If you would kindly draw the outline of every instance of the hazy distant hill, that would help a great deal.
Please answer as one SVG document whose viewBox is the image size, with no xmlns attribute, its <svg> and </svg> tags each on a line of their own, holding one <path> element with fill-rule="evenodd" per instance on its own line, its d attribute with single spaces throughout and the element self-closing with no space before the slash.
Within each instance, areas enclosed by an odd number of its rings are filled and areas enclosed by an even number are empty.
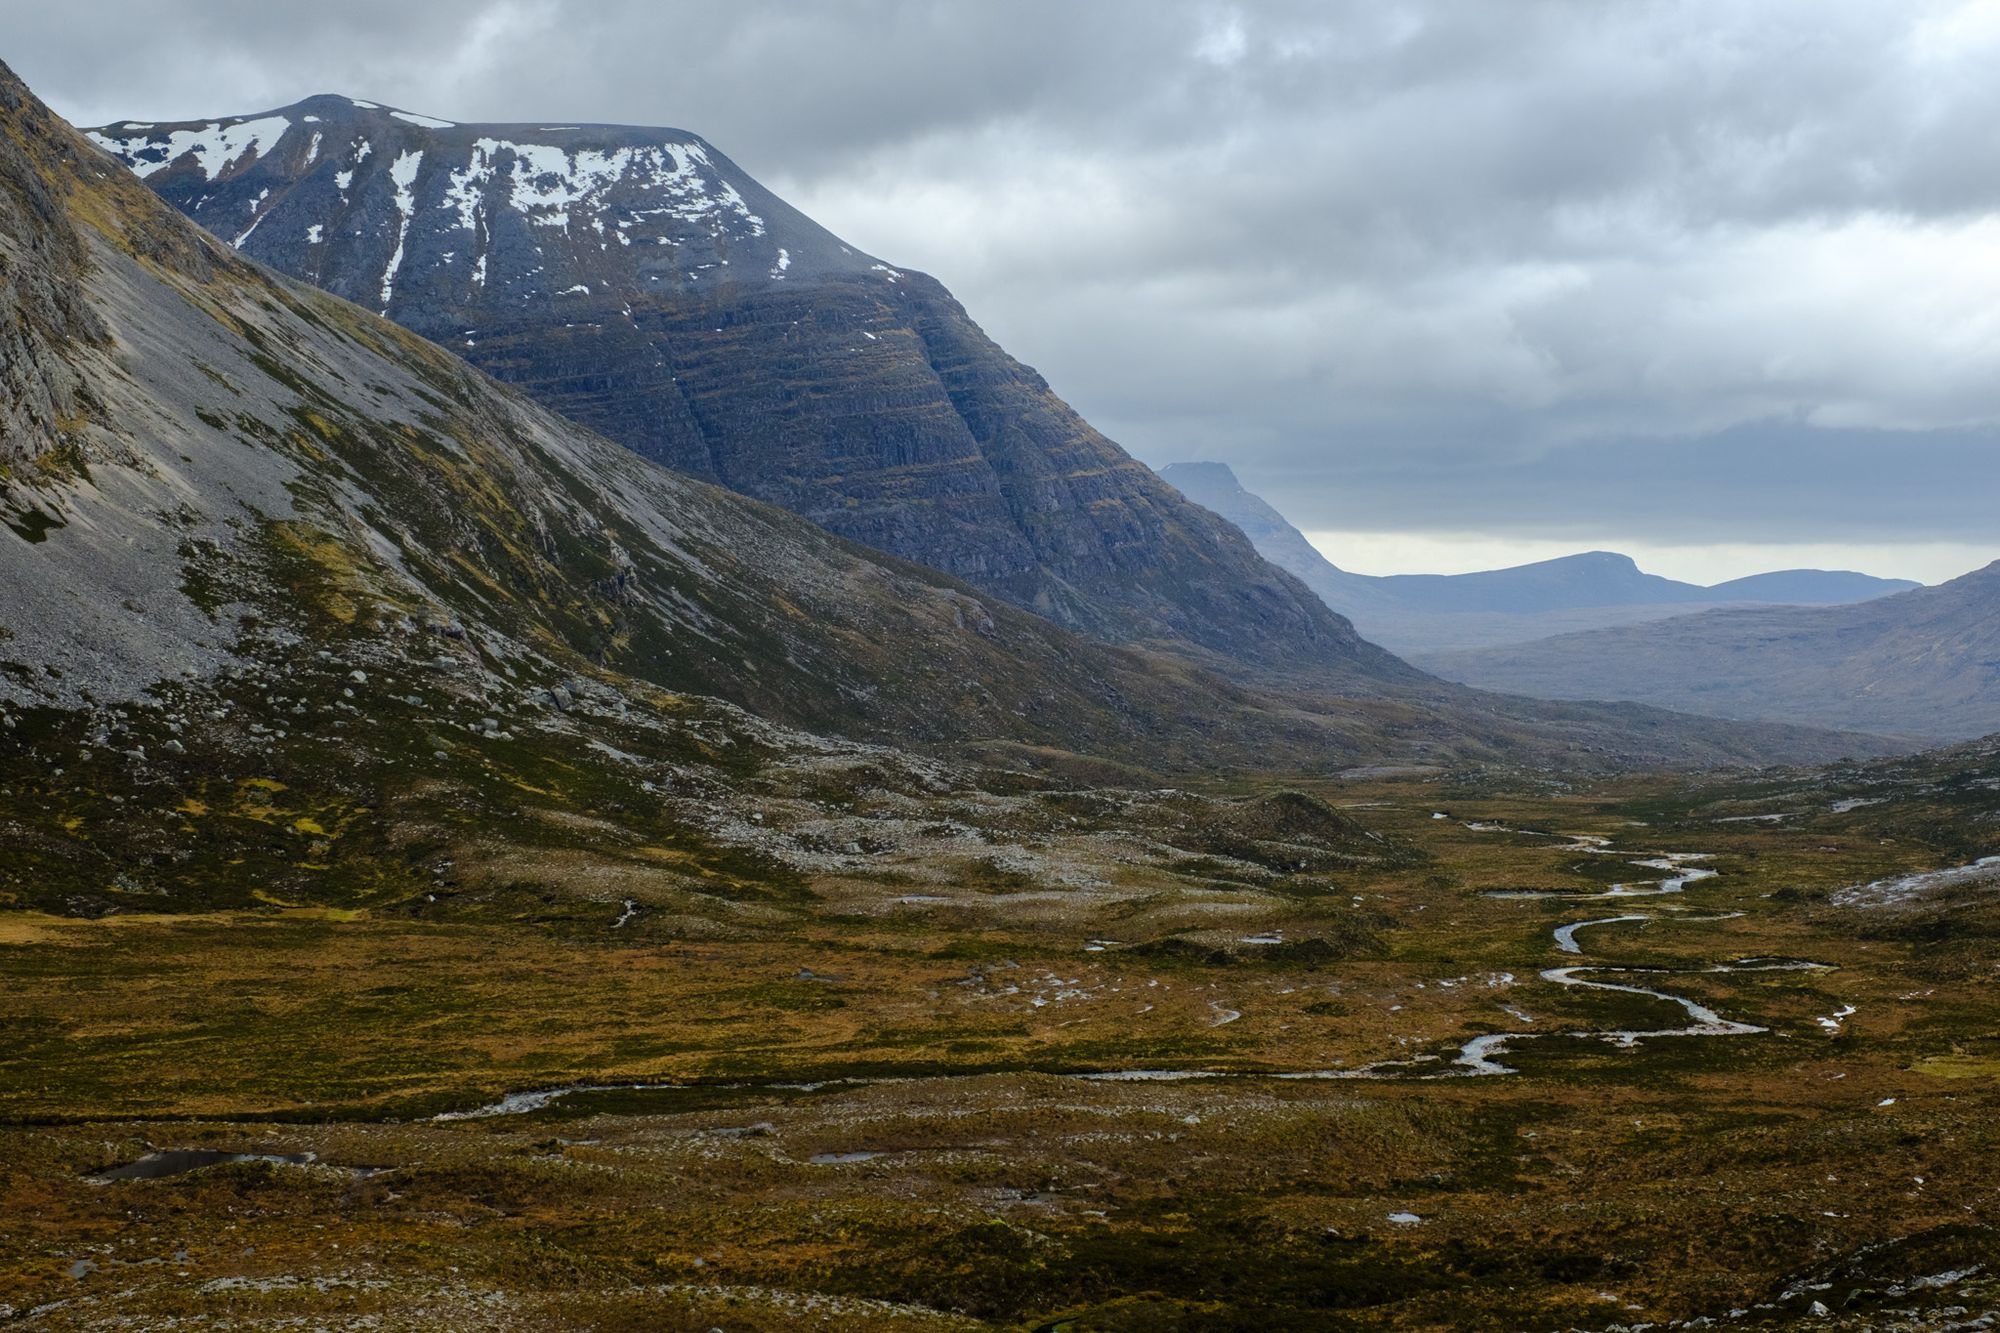
<svg viewBox="0 0 2000 1333">
<path fill-rule="evenodd" d="M 1727 609 L 1510 646 L 1426 656 L 1421 663 L 1442 675 L 1484 687 L 1565 699 L 1634 700 L 1716 716 L 1812 722 L 1884 733 L 1958 739 L 2000 732 L 2000 561 L 1949 582 L 1853 605 L 1821 608 L 1775 607 Z"/>
<path fill-rule="evenodd" d="M 1629 556 L 1599 550 L 1505 569 L 1456 575 L 1367 576 L 1338 569 L 1270 504 L 1242 487 L 1226 464 L 1198 462 L 1169 465 L 1159 474 L 1198 503 L 1235 523 L 1267 559 L 1296 575 L 1334 609 L 1349 617 L 1365 636 L 1400 653 L 1411 654 L 1528 641 L 1557 634 L 1661 618 L 1734 602 L 1836 604 L 1877 597 L 1920 586 L 1912 582 L 1839 571 L 1795 570 L 1756 575 L 1707 587 L 1644 573 Z"/>
<path fill-rule="evenodd" d="M 1857 572 L 1796 569 L 1751 575 L 1712 585 L 1706 591 L 1727 601 L 1812 605 L 1833 605 L 1859 602 L 1923 586 L 1911 580 L 1883 579 Z"/>
</svg>

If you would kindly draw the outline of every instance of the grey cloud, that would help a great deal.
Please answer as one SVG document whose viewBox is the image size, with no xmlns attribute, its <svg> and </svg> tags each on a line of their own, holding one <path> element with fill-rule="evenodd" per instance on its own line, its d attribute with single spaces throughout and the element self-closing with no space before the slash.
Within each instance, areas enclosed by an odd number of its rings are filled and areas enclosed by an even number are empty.
<svg viewBox="0 0 2000 1333">
<path fill-rule="evenodd" d="M 1468 444 L 1435 460 L 1459 476 L 1457 484 L 1424 494 L 1396 485 L 1400 470 L 1382 457 L 1350 452 L 1316 460 L 1305 474 L 1278 455 L 1245 462 L 1245 481 L 1283 496 L 1311 487 L 1312 500 L 1297 507 L 1301 526 L 1330 529 L 1483 531 L 1520 537 L 1585 537 L 1610 532 L 1645 541 L 1692 545 L 1743 540 L 1745 532 L 1772 543 L 1842 541 L 1860 544 L 1959 539 L 1990 542 L 2000 556 L 1992 517 L 2000 500 L 2000 432 L 1982 427 L 1931 433 L 1916 456 L 1901 433 L 1819 429 L 1774 419 L 1679 442 L 1676 448 L 1605 449 L 1598 443 L 1509 456 Z M 1552 491 L 1564 497 L 1562 510 L 1552 513 L 1541 498 Z"/>
</svg>

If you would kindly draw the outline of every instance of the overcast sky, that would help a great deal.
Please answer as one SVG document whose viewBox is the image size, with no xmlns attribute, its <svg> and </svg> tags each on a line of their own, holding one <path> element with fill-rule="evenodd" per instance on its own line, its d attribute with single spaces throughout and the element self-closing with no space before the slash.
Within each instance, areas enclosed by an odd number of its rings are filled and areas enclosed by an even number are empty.
<svg viewBox="0 0 2000 1333">
<path fill-rule="evenodd" d="M 1227 461 L 1342 563 L 1370 572 L 1481 567 L 1591 546 L 1629 551 L 1660 572 L 1709 579 L 1810 560 L 1936 581 L 2000 555 L 2000 0 L 1715 0 L 1711 2 L 1204 0 L 501 0 L 205 0 L 0 0 L 0 56 L 77 123 L 213 117 L 335 91 L 458 120 L 622 121 L 690 128 L 861 249 L 941 277 L 994 336 L 1130 451 L 1156 466 L 1196 456 Z"/>
</svg>

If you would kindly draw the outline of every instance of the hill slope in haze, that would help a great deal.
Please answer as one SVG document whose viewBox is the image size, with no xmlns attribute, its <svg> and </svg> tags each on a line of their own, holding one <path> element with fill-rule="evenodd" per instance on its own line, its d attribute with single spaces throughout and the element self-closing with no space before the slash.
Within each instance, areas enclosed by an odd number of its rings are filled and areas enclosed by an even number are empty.
<svg viewBox="0 0 2000 1333">
<path fill-rule="evenodd" d="M 1626 699 L 1715 716 L 1816 723 L 1888 734 L 1963 739 L 2000 732 L 2000 561 L 1949 582 L 1849 606 L 1726 609 L 1510 646 L 1425 657 L 1424 664 L 1450 678 L 1490 688 L 1568 699 Z"/>
<path fill-rule="evenodd" d="M 320 96 L 271 113 L 178 124 L 117 123 L 89 132 L 169 202 L 247 255 L 390 317 L 571 418 L 679 471 L 785 507 L 840 535 L 949 573 L 1002 599 L 1103 639 L 1194 643 L 1224 657 L 1313 669 L 1357 656 L 1356 635 L 1306 590 L 1078 417 L 1038 375 L 993 344 L 938 282 L 857 251 L 766 190 L 712 146 L 683 130 L 592 125 L 456 125 L 342 97 Z"/>
<path fill-rule="evenodd" d="M 1505 569 L 1454 575 L 1361 575 L 1335 567 L 1276 508 L 1243 487 L 1225 463 L 1197 462 L 1168 465 L 1160 474 L 1191 499 L 1236 524 L 1266 558 L 1300 578 L 1334 610 L 1349 618 L 1366 637 L 1407 655 L 1530 641 L 1563 633 L 1662 618 L 1732 603 L 1836 604 L 1860 601 L 1918 587 L 1914 582 L 1842 571 L 1794 570 L 1755 575 L 1707 587 L 1644 573 L 1629 556 L 1599 550 Z"/>
</svg>

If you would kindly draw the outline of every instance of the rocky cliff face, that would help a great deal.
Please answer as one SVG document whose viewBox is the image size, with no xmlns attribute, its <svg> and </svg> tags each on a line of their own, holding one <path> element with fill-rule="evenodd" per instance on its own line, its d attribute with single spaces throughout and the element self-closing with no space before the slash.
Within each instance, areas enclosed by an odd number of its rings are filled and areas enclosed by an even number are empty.
<svg viewBox="0 0 2000 1333">
<path fill-rule="evenodd" d="M 1292 578 L 1263 561 L 1239 532 L 1186 500 L 1078 417 L 1041 378 L 994 346 L 940 283 L 855 250 L 767 191 L 710 145 L 686 131 L 590 125 L 458 125 L 325 95 L 264 115 L 169 125 L 118 123 L 89 132 L 168 201 L 246 254 L 395 319 L 568 416 L 670 467 L 783 506 L 840 535 L 958 576 L 1014 604 L 1111 641 L 1182 641 L 1239 659 L 1317 669 L 1398 671 Z"/>
<path fill-rule="evenodd" d="M 24 126 L 22 139 L 0 139 L 0 192 L 10 203 L 0 214 L 0 470 L 41 463 L 81 431 L 85 408 L 81 382 L 62 353 L 76 345 L 101 343 L 106 333 L 101 322 L 79 296 L 75 282 L 84 265 L 83 245 L 47 178 L 40 156 L 60 152 L 60 143 L 35 138 L 25 115 L 27 93 L 17 85 L 0 81 L 0 116 Z"/>
</svg>

